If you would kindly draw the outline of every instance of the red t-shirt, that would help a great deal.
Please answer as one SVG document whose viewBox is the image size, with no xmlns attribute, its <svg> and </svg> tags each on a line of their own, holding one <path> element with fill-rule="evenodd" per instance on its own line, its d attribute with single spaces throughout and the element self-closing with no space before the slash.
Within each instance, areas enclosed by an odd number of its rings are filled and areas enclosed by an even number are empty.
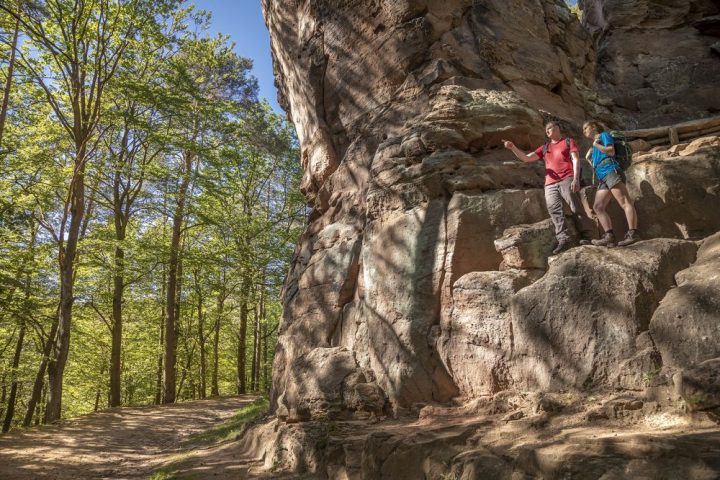
<svg viewBox="0 0 720 480">
<path fill-rule="evenodd" d="M 548 147 L 547 154 L 543 157 L 543 146 L 538 147 L 535 151 L 539 158 L 545 162 L 545 185 L 551 185 L 573 175 L 573 168 L 571 154 L 573 152 L 578 153 L 578 148 L 574 140 L 570 137 L 570 142 L 569 149 L 565 138 L 556 142 L 550 141 Z"/>
</svg>

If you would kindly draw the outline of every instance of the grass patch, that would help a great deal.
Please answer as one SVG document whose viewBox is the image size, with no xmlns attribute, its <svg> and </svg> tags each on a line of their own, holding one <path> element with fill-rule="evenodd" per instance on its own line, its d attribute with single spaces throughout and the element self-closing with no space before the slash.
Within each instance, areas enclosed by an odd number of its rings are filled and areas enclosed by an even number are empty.
<svg viewBox="0 0 720 480">
<path fill-rule="evenodd" d="M 268 411 L 269 405 L 269 400 L 265 397 L 257 398 L 253 403 L 237 411 L 233 417 L 219 425 L 209 430 L 191 436 L 186 442 L 190 444 L 199 444 L 214 443 L 229 440 L 234 440 L 247 423 L 259 417 Z M 160 478 L 155 480 L 164 480 Z"/>
<path fill-rule="evenodd" d="M 187 453 L 183 453 L 172 455 L 168 460 L 169 464 L 155 471 L 147 480 L 173 480 L 177 471 L 178 465 L 180 464 L 191 456 L 189 452 L 185 452 Z"/>
</svg>

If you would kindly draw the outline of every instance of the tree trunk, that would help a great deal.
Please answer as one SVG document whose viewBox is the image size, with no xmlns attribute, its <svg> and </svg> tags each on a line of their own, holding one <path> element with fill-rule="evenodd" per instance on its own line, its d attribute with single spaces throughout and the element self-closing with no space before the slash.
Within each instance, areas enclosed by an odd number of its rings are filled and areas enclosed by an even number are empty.
<svg viewBox="0 0 720 480">
<path fill-rule="evenodd" d="M 96 412 L 99 410 L 100 400 L 102 392 L 101 390 L 102 390 L 100 386 L 97 387 L 94 406 L 94 412 Z M 105 366 L 104 363 L 101 367 L 100 373 L 100 377 L 102 377 L 105 373 Z M 112 398 L 111 396 L 110 401 Z"/>
<path fill-rule="evenodd" d="M 46 403 L 47 396 L 48 392 L 48 387 L 44 382 L 41 391 L 41 400 L 37 406 L 37 414 L 35 415 L 34 424 L 35 426 L 39 425 L 41 421 L 44 416 L 43 407 Z"/>
<path fill-rule="evenodd" d="M 9 397 L 7 403 L 7 408 L 5 418 L 2 429 L 2 433 L 9 432 L 14 415 L 18 384 L 17 377 L 17 370 L 19 366 L 20 358 L 24 340 L 25 332 L 25 323 L 23 322 L 20 327 L 18 338 L 12 364 L 12 382 Z"/>
<path fill-rule="evenodd" d="M 180 257 L 180 244 L 184 215 L 184 210 L 192 169 L 193 155 L 186 151 L 184 170 L 176 207 L 173 217 L 173 224 L 168 272 L 166 299 L 165 352 L 163 387 L 164 392 L 163 399 L 163 404 L 174 403 L 176 394 L 176 358 L 178 327 L 177 309 L 178 277 L 178 268 Z"/>
<path fill-rule="evenodd" d="M 248 300 L 250 289 L 250 280 L 247 275 L 242 279 L 240 311 L 240 326 L 238 334 L 238 353 L 237 364 L 238 386 L 238 394 L 245 394 L 247 390 L 246 379 L 246 353 L 247 331 L 247 325 L 249 309 L 248 308 Z"/>
<path fill-rule="evenodd" d="M 117 407 L 121 405 L 121 370 L 122 334 L 123 329 L 122 308 L 124 285 L 124 251 L 120 246 L 116 246 L 115 251 L 115 271 L 113 277 L 112 331 L 112 341 L 110 375 L 110 407 Z M 124 240 L 124 230 L 115 237 L 118 242 Z"/>
<path fill-rule="evenodd" d="M 19 16 L 16 21 L 10 54 L 9 64 L 2 102 L 2 106 L 0 108 L 0 148 L 2 145 L 2 141 L 8 108 L 14 68 L 16 56 L 16 52 L 19 34 L 20 21 L 19 23 Z"/>
<path fill-rule="evenodd" d="M 200 272 L 197 268 L 193 270 L 194 287 L 197 300 L 198 322 L 198 340 L 200 351 L 200 370 L 199 395 L 201 399 L 205 399 L 207 391 L 206 384 L 207 363 L 206 352 L 206 340 L 207 340 L 204 329 L 203 295 L 200 279 Z M 195 385 L 193 382 L 193 389 L 195 389 Z"/>
<path fill-rule="evenodd" d="M 257 305 L 254 312 L 253 350 L 252 367 L 251 390 L 256 393 L 259 389 L 259 383 L 260 339 L 260 324 L 261 306 L 263 302 L 263 289 L 261 289 Z"/>
<path fill-rule="evenodd" d="M 70 223 L 64 248 L 60 252 L 60 301 L 58 331 L 53 353 L 48 365 L 49 382 L 48 395 L 48 400 L 45 413 L 45 423 L 54 422 L 60 419 L 62 410 L 63 376 L 69 353 L 70 333 L 74 300 L 75 260 L 85 209 L 85 192 L 84 177 L 86 150 L 86 145 L 84 140 L 76 144 L 76 150 L 75 171 L 71 182 L 70 215 Z"/>
<path fill-rule="evenodd" d="M 36 413 L 36 408 L 41 398 L 45 396 L 45 383 L 44 379 L 52 347 L 55 341 L 55 337 L 57 333 L 59 319 L 59 315 L 56 315 L 53 322 L 49 336 L 44 346 L 43 353 L 43 357 L 35 379 L 32 393 L 28 403 L 26 413 L 23 422 L 23 427 L 29 427 L 33 421 L 33 417 Z"/>
<path fill-rule="evenodd" d="M 162 270 L 161 295 L 160 336 L 159 344 L 162 350 L 164 344 L 164 330 L 166 310 L 165 304 L 166 300 L 165 289 L 166 291 L 166 272 L 165 265 L 163 265 Z M 158 356 L 158 364 L 156 380 L 156 385 L 155 404 L 158 405 L 162 403 L 163 383 L 163 360 L 164 352 L 161 351 Z"/>
<path fill-rule="evenodd" d="M 218 296 L 217 305 L 217 316 L 214 327 L 213 352 L 213 365 L 211 385 L 211 396 L 219 396 L 218 374 L 219 360 L 219 338 L 221 322 L 223 315 L 226 296 L 225 287 L 223 286 Z"/>
</svg>

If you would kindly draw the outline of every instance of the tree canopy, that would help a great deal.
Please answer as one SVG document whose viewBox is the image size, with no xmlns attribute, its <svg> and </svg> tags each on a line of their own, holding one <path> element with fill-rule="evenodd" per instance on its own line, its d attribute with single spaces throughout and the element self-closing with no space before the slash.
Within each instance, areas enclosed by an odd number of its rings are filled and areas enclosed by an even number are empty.
<svg viewBox="0 0 720 480">
<path fill-rule="evenodd" d="M 3 86 L 0 119 L 0 413 L 4 431 L 112 406 L 170 402 L 216 395 L 266 390 L 280 313 L 279 292 L 306 210 L 299 191 L 300 165 L 294 130 L 263 101 L 259 100 L 251 61 L 236 54 L 229 37 L 207 35 L 210 15 L 178 0 L 9 0 L 0 4 L 0 81 Z"/>
</svg>

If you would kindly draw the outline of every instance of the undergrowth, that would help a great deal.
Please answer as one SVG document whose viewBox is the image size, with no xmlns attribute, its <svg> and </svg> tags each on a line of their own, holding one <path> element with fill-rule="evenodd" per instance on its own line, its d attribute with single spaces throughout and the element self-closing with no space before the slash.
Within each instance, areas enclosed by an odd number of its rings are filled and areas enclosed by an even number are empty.
<svg viewBox="0 0 720 480">
<path fill-rule="evenodd" d="M 269 400 L 265 397 L 260 397 L 249 405 L 239 410 L 232 418 L 209 430 L 192 435 L 186 442 L 190 444 L 200 444 L 213 443 L 236 439 L 236 437 L 240 435 L 247 424 L 267 412 L 269 405 Z"/>
</svg>

